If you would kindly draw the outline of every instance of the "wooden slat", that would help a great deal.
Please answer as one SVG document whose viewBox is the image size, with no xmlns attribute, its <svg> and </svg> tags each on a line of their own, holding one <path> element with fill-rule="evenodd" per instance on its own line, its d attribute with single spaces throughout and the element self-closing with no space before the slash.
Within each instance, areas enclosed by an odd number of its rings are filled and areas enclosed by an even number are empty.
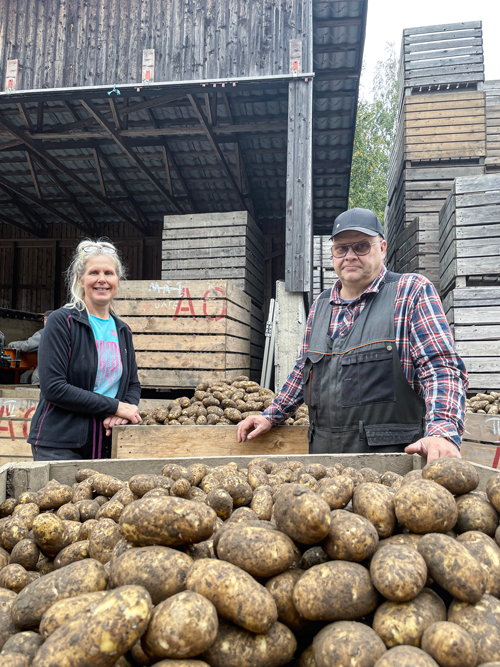
<svg viewBox="0 0 500 667">
<path fill-rule="evenodd" d="M 479 29 L 483 26 L 481 21 L 472 21 L 470 22 L 464 22 L 449 24 L 439 24 L 428 26 L 404 29 L 403 34 L 405 36 L 438 33 L 447 33 L 451 31 L 474 29 Z M 447 35 L 443 35 L 444 39 Z"/>
<path fill-rule="evenodd" d="M 210 370 L 191 370 L 153 369 L 139 369 L 138 372 L 139 381 L 143 387 L 154 387 L 191 389 L 201 382 L 205 382 L 212 383 L 218 380 L 231 379 L 240 375 L 248 375 L 248 368 L 232 369 L 226 371 Z"/>
<path fill-rule="evenodd" d="M 463 39 L 459 39 L 451 41 L 445 41 L 433 42 L 431 49 L 427 43 L 421 44 L 409 44 L 404 47 L 405 54 L 410 53 L 435 50 L 455 48 L 474 47 L 478 47 L 482 46 L 482 39 L 478 37 L 474 38 Z"/>
<path fill-rule="evenodd" d="M 250 313 L 236 305 L 223 299 L 204 300 L 187 298 L 181 299 L 168 299 L 148 300 L 123 300 L 117 303 L 117 307 L 120 317 L 134 316 L 139 317 L 151 316 L 160 319 L 180 318 L 184 317 L 195 318 L 208 318 L 210 322 L 215 322 L 222 318 L 230 318 L 245 324 L 249 321 Z"/>
<path fill-rule="evenodd" d="M 188 335 L 173 335 L 137 334 L 133 336 L 134 347 L 135 351 L 168 351 L 180 353 L 195 352 L 234 352 L 249 353 L 251 341 L 224 335 L 216 336 L 208 335 L 204 336 Z"/>
<path fill-rule="evenodd" d="M 27 438 L 29 434 L 31 423 L 31 419 L 20 419 L 11 418 L 7 419 L 0 419 L 0 439 L 7 439 L 11 440 Z"/>
<path fill-rule="evenodd" d="M 11 388 L 5 388 L 5 386 L 0 389 L 0 398 L 5 399 L 33 399 L 38 400 L 40 395 L 40 390 L 35 388 L 26 389 L 22 388 L 14 388 L 14 386 Z"/>
<path fill-rule="evenodd" d="M 416 123 L 413 127 L 408 123 L 405 133 L 405 137 L 421 137 L 425 135 L 426 140 L 430 136 L 436 135 L 439 132 L 439 136 L 452 135 L 460 135 L 460 141 L 463 134 L 473 134 L 480 133 L 484 134 L 486 130 L 486 126 L 484 122 L 472 122 L 469 124 L 456 125 L 452 124 L 450 120 L 446 121 L 442 119 L 441 123 L 432 123 L 428 121 Z M 472 119 L 468 118 L 467 120 L 477 120 L 474 116 Z"/>
<path fill-rule="evenodd" d="M 181 456 L 186 457 L 233 456 L 249 454 L 259 456 L 274 454 L 307 454 L 309 450 L 307 434 L 308 427 L 286 426 L 276 427 L 267 433 L 247 443 L 237 443 L 237 426 L 183 426 L 179 427 L 165 426 L 126 426 L 113 428 L 113 458 L 160 458 Z"/>
<path fill-rule="evenodd" d="M 139 351 L 136 354 L 138 368 L 142 370 L 150 368 L 157 369 L 207 369 L 222 370 L 226 368 L 243 368 L 248 367 L 249 361 L 249 356 L 234 353 L 216 352 L 207 353 L 177 352 L 172 353 L 166 352 L 143 352 Z"/>
<path fill-rule="evenodd" d="M 405 45 L 410 44 L 425 43 L 429 43 L 429 47 L 432 48 L 432 43 L 444 40 L 451 40 L 467 38 L 474 38 L 478 37 L 481 38 L 482 32 L 480 28 L 472 28 L 470 29 L 463 29 L 451 31 L 443 33 L 439 32 L 432 32 L 416 34 L 409 34 L 404 31 L 403 38 Z"/>
<path fill-rule="evenodd" d="M 0 398 L 0 418 L 20 418 L 29 419 L 34 413 L 38 404 L 38 400 L 34 399 L 29 399 L 15 398 L 11 399 L 7 398 Z"/>
<path fill-rule="evenodd" d="M 476 463 L 497 469 L 500 457 L 500 447 L 464 440 L 463 439 L 461 446 L 461 454 L 464 459 L 472 463 Z"/>
<path fill-rule="evenodd" d="M 15 461 L 23 461 L 32 460 L 31 446 L 25 438 L 6 439 L 0 438 L 0 464 L 3 465 L 8 462 Z"/>
</svg>

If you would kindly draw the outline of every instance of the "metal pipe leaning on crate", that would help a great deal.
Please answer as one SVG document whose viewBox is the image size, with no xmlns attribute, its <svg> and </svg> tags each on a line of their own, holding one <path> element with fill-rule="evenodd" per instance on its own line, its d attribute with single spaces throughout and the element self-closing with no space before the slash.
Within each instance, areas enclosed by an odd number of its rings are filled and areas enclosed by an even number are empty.
<svg viewBox="0 0 500 667">
<path fill-rule="evenodd" d="M 236 460 L 213 466 L 201 461 L 185 467 L 171 461 L 153 474 L 136 473 L 126 481 L 91 469 L 78 469 L 73 486 L 52 479 L 37 491 L 28 491 L 0 503 L 0 664 L 30 667 L 132 667 L 156 664 L 195 667 L 277 667 L 288 665 L 327 667 L 438 667 L 479 665 L 500 660 L 500 551 L 499 544 L 500 474 L 492 475 L 483 494 L 475 492 L 480 478 L 474 465 L 459 459 L 440 459 L 404 475 L 346 466 L 332 460 L 326 465 L 301 459 L 276 461 L 257 457 L 241 468 Z M 432 579 L 435 590 L 425 586 Z"/>
<path fill-rule="evenodd" d="M 229 382 L 202 383 L 197 386 L 193 397 L 189 398 L 185 396 L 171 401 L 162 406 L 141 410 L 140 415 L 144 425 L 150 425 L 161 424 L 174 426 L 185 425 L 233 425 L 237 424 L 248 416 L 254 414 L 261 414 L 272 402 L 276 394 L 270 389 L 263 388 L 256 382 L 250 381 L 247 376 L 239 376 L 233 380 Z M 302 405 L 294 415 L 284 423 L 288 425 L 309 425 L 309 420 L 307 406 Z"/>
</svg>

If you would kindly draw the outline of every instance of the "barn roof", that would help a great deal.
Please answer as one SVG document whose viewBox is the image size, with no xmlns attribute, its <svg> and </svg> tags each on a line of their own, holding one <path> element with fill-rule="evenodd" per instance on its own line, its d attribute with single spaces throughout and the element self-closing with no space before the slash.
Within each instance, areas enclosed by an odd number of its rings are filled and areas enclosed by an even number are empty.
<svg viewBox="0 0 500 667">
<path fill-rule="evenodd" d="M 285 218 L 288 105 L 288 85 L 291 75 L 181 82 L 162 82 L 146 85 L 99 86 L 21 91 L 0 94 L 0 222 L 12 224 L 35 236 L 44 237 L 51 222 L 66 222 L 86 234 L 97 235 L 101 226 L 112 221 L 127 221 L 147 236 L 165 214 L 242 210 L 247 207 L 264 230 L 269 220 Z M 313 72 L 298 74 L 302 77 L 314 77 L 313 100 L 313 217 L 315 234 L 328 234 L 337 215 L 347 208 L 356 113 L 366 21 L 367 0 L 313 0 Z"/>
</svg>

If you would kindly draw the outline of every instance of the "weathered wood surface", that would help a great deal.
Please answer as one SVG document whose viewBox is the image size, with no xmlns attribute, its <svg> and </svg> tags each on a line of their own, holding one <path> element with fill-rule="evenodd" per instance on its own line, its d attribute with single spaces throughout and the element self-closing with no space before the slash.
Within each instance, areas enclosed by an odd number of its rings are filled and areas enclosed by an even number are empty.
<svg viewBox="0 0 500 667">
<path fill-rule="evenodd" d="M 277 454 L 307 454 L 309 450 L 307 434 L 308 427 L 294 426 L 285 426 L 277 427 L 255 440 L 244 443 L 237 443 L 237 426 L 183 426 L 179 427 L 165 426 L 122 426 L 113 428 L 113 442 L 112 457 L 120 459 L 129 458 L 153 458 L 227 456 L 252 455 L 257 456 Z"/>
<path fill-rule="evenodd" d="M 500 415 L 486 415 L 474 413 L 467 413 L 465 417 L 465 428 L 463 436 L 463 440 L 478 441 L 488 443 L 500 444 Z"/>
<path fill-rule="evenodd" d="M 27 443 L 27 438 L 17 437 L 8 439 L 0 438 L 0 467 L 7 463 L 16 462 L 27 462 L 33 460 L 32 457 L 31 445 Z"/>
<path fill-rule="evenodd" d="M 490 445 L 471 441 L 463 440 L 461 446 L 461 454 L 464 459 L 472 463 L 475 463 L 495 469 L 497 469 L 500 459 L 500 446 Z"/>
<path fill-rule="evenodd" d="M 160 0 L 103 3 L 98 0 L 69 3 L 65 0 L 55 0 L 48 5 L 42 1 L 28 4 L 23 0 L 0 3 L 1 34 L 0 52 L 5 55 L 1 63 L 0 80 L 5 81 L 6 58 L 20 58 L 22 65 L 19 71 L 18 89 L 38 89 L 65 86 L 89 86 L 118 83 L 136 83 L 142 81 L 142 48 L 156 48 L 155 81 L 185 81 L 210 78 L 271 75 L 289 71 L 290 40 L 303 39 L 303 72 L 311 71 L 312 41 L 311 12 L 303 1 L 277 5 L 269 0 L 257 0 L 251 3 L 239 2 L 232 6 L 201 5 L 193 0 L 164 2 Z"/>
<path fill-rule="evenodd" d="M 0 389 L 0 398 L 5 399 L 15 399 L 38 400 L 40 395 L 40 391 L 37 387 L 29 388 L 23 388 L 27 385 L 3 385 Z"/>
<path fill-rule="evenodd" d="M 216 370 L 203 370 L 153 369 L 138 369 L 138 375 L 140 383 L 143 387 L 162 388 L 192 389 L 202 382 L 212 383 L 218 380 L 231 380 L 240 375 L 249 375 L 249 367 L 243 367 L 239 369 L 228 369 L 224 371 Z"/>
</svg>

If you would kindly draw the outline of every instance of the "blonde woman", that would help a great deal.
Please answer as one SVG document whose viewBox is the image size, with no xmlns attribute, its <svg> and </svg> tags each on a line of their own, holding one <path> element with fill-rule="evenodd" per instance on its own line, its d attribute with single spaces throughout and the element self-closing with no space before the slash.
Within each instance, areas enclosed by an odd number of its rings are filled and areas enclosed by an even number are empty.
<svg viewBox="0 0 500 667">
<path fill-rule="evenodd" d="M 140 418 L 137 406 L 141 397 L 131 331 L 126 324 L 114 315 L 112 307 L 124 270 L 115 246 L 109 242 L 85 240 L 79 243 L 68 272 L 71 300 L 65 306 L 53 312 L 48 320 L 40 342 L 39 361 L 41 398 L 32 422 L 29 439 L 35 461 L 111 458 L 111 430 L 114 425 L 139 422 Z"/>
</svg>

